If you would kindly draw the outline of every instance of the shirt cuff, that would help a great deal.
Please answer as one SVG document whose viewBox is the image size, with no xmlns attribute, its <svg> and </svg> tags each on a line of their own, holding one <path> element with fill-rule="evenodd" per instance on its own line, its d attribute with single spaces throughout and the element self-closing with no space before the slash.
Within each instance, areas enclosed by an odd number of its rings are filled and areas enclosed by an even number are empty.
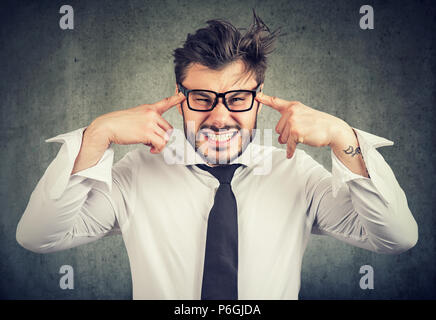
<svg viewBox="0 0 436 320">
<path fill-rule="evenodd" d="M 114 153 L 112 147 L 108 148 L 96 165 L 78 172 L 72 175 L 71 174 L 76 159 L 81 148 L 83 133 L 87 126 L 46 140 L 44 142 L 58 142 L 63 144 L 56 157 L 49 166 L 46 171 L 47 178 L 46 183 L 47 191 L 50 199 L 56 199 L 60 198 L 66 189 L 81 182 L 87 178 L 103 182 L 110 192 L 112 188 L 112 168 Z"/>
<path fill-rule="evenodd" d="M 338 192 L 347 182 L 359 179 L 363 179 L 371 183 L 376 190 L 375 191 L 381 196 L 385 203 L 390 203 L 389 199 L 392 199 L 389 186 L 392 185 L 390 178 L 396 179 L 395 178 L 392 171 L 380 153 L 375 149 L 384 146 L 392 146 L 394 142 L 378 136 L 353 128 L 356 134 L 359 144 L 362 157 L 363 157 L 370 179 L 354 173 L 345 166 L 336 156 L 331 149 L 332 163 L 332 193 L 335 198 Z"/>
</svg>

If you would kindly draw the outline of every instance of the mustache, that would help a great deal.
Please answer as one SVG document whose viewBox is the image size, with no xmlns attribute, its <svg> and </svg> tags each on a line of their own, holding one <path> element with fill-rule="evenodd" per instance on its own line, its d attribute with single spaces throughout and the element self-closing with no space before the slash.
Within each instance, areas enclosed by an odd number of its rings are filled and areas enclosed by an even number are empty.
<svg viewBox="0 0 436 320">
<path fill-rule="evenodd" d="M 198 131 L 206 129 L 209 129 L 215 132 L 226 131 L 231 129 L 235 129 L 239 131 L 241 130 L 241 127 L 238 125 L 231 125 L 233 126 L 227 125 L 223 127 L 219 128 L 213 125 L 202 125 L 199 129 Z"/>
</svg>

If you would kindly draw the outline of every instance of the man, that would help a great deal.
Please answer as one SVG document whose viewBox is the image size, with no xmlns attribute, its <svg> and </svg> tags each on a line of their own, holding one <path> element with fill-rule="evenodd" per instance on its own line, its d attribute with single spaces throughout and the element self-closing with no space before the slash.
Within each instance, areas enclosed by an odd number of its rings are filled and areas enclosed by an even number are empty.
<svg viewBox="0 0 436 320">
<path fill-rule="evenodd" d="M 380 253 L 400 253 L 414 246 L 417 241 L 417 225 L 408 207 L 406 198 L 393 173 L 376 148 L 393 144 L 387 140 L 353 128 L 342 120 L 294 101 L 286 101 L 262 93 L 266 64 L 266 55 L 270 53 L 277 33 L 271 32 L 255 14 L 254 23 L 243 35 L 228 22 L 217 20 L 209 21 L 208 26 L 187 37 L 183 47 L 174 51 L 176 82 L 174 95 L 161 101 L 103 115 L 94 120 L 89 126 L 46 140 L 64 143 L 60 151 L 35 188 L 17 229 L 17 241 L 24 247 L 35 252 L 45 253 L 63 250 L 93 241 L 113 233 L 121 233 L 128 253 L 132 275 L 134 299 L 297 299 L 300 286 L 300 273 L 303 254 L 311 233 L 330 235 L 349 244 Z M 254 144 L 256 122 L 262 103 L 278 111 L 281 117 L 275 129 L 280 143 L 286 145 L 286 150 Z M 332 153 L 332 175 L 303 151 L 295 148 L 300 143 L 317 147 L 330 146 Z M 184 119 L 184 138 L 166 146 L 171 136 L 177 132 L 161 115 L 175 105 Z M 112 144 L 144 144 L 150 147 L 150 153 L 141 148 L 134 150 L 113 166 Z M 270 170 L 260 170 L 270 160 Z"/>
</svg>

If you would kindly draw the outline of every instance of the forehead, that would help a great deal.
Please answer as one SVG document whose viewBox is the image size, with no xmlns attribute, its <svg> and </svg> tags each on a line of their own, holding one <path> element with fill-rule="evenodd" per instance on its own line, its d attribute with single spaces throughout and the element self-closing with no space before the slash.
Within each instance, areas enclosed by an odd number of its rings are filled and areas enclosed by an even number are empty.
<svg viewBox="0 0 436 320">
<path fill-rule="evenodd" d="M 220 70 L 213 70 L 203 65 L 197 63 L 189 66 L 187 70 L 185 79 L 182 84 L 189 89 L 204 89 L 219 92 L 223 92 L 231 90 L 244 89 L 253 89 L 257 84 L 255 78 L 255 74 L 246 73 L 243 62 L 238 61 L 228 65 Z"/>
</svg>

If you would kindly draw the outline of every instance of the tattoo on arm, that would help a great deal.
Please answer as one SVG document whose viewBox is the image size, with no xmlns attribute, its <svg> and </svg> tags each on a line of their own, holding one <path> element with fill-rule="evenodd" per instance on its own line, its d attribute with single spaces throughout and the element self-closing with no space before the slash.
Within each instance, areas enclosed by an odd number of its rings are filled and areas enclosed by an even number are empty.
<svg viewBox="0 0 436 320">
<path fill-rule="evenodd" d="M 360 147 L 354 148 L 351 145 L 345 150 L 342 151 L 346 154 L 347 154 L 351 155 L 353 157 L 358 154 L 362 154 L 361 153 Z"/>
<path fill-rule="evenodd" d="M 350 145 L 346 150 L 343 150 L 344 153 L 352 156 L 353 158 L 356 155 L 360 154 L 361 156 L 361 151 L 360 147 L 352 148 L 354 147 Z M 365 165 L 365 168 L 366 174 L 368 178 L 371 178 L 366 167 Z"/>
</svg>

